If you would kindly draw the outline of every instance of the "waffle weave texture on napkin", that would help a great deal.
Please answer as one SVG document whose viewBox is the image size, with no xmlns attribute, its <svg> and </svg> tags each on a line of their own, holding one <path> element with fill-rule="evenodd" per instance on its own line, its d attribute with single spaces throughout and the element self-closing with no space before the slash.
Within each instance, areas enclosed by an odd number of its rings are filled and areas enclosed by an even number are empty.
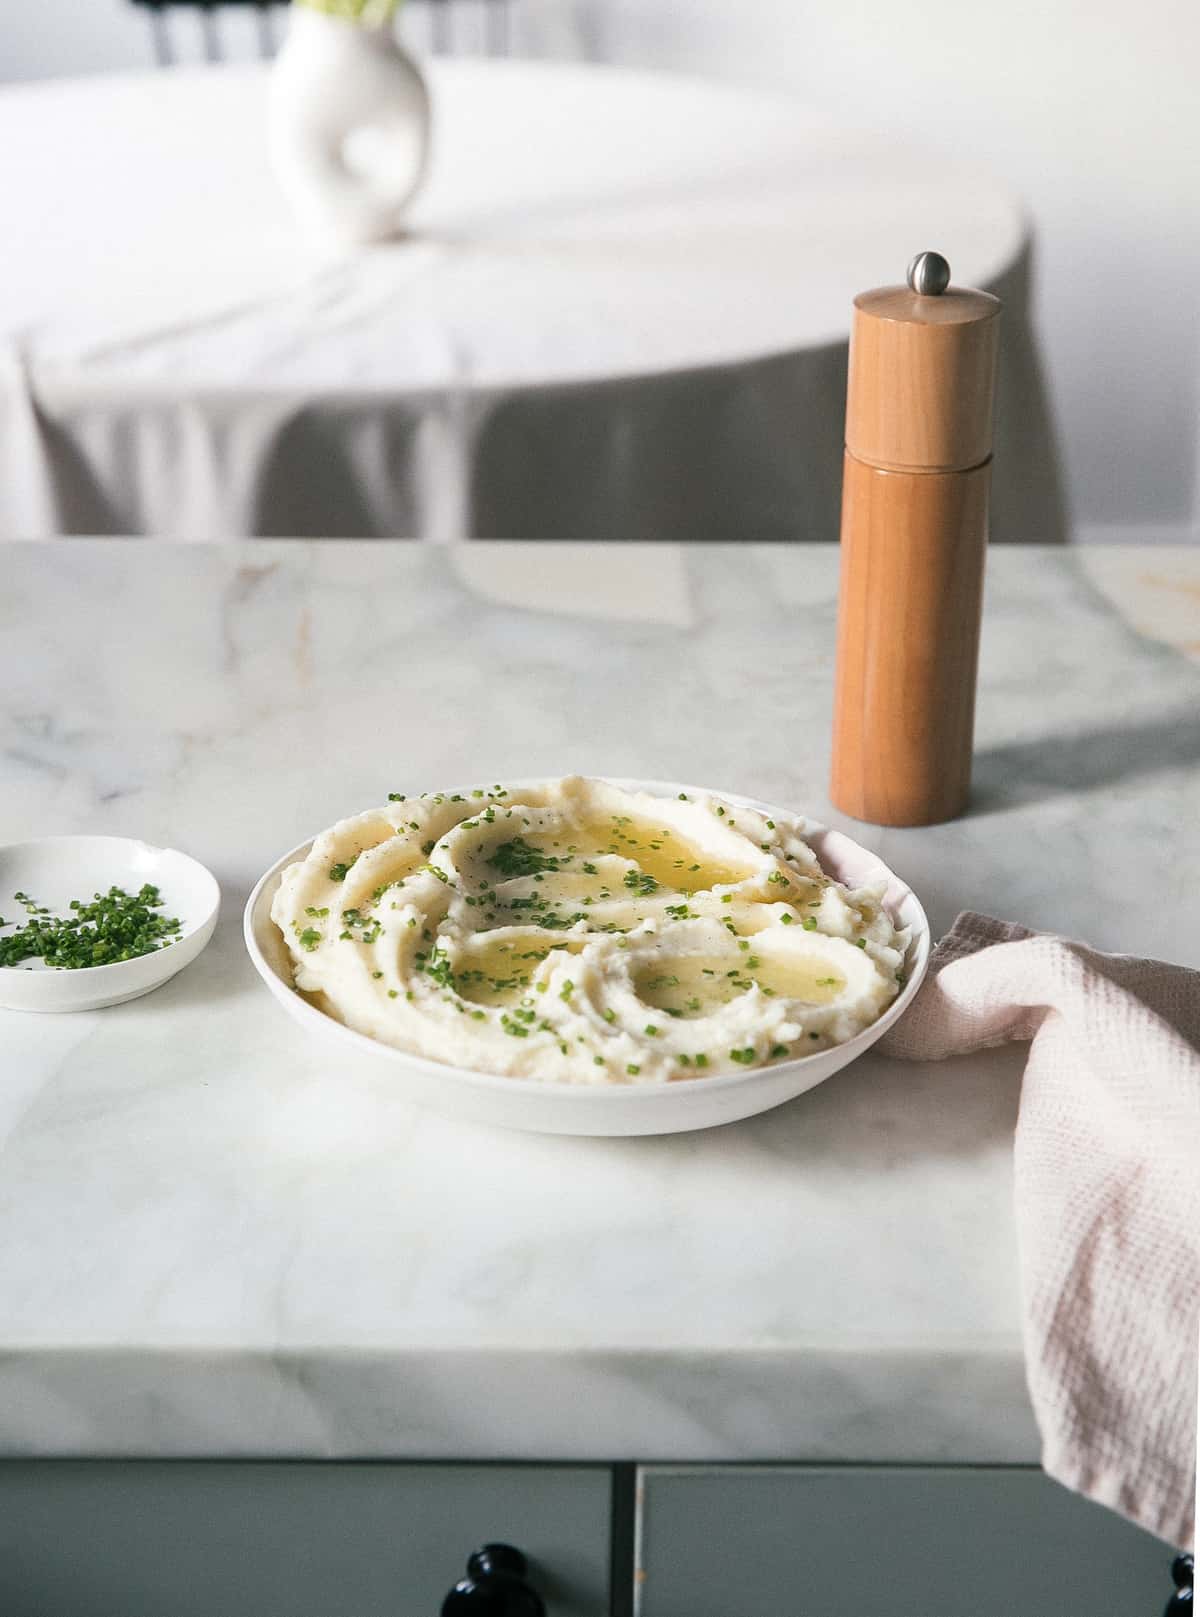
<svg viewBox="0 0 1200 1617">
<path fill-rule="evenodd" d="M 1048 1475 L 1184 1549 L 1194 1545 L 1198 1334 L 1200 1330 L 1200 972 L 1154 960 L 1100 953 L 1081 944 L 967 912 L 935 949 L 929 975 L 909 1012 L 878 1046 L 882 1053 L 905 1059 L 934 1060 L 1015 1041 L 1030 1041 L 1015 1139 L 1015 1206 L 1027 1376 Z"/>
</svg>

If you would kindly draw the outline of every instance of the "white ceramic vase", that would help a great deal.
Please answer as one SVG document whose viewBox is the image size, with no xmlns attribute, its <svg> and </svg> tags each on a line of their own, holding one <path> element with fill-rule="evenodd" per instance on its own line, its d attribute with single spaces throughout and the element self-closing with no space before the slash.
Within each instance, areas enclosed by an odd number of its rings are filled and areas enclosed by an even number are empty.
<svg viewBox="0 0 1200 1617">
<path fill-rule="evenodd" d="M 273 66 L 269 94 L 269 140 L 272 163 L 281 186 L 306 233 L 327 246 L 352 247 L 396 236 L 425 173 L 429 145 L 430 101 L 421 70 L 394 37 L 391 5 L 376 6 L 376 16 L 335 14 L 312 4 L 292 4 L 288 37 Z"/>
</svg>

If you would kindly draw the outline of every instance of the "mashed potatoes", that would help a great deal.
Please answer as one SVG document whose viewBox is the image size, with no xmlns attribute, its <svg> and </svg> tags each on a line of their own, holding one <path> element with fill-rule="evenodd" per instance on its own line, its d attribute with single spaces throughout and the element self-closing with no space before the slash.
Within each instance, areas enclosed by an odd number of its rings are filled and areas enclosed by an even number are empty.
<svg viewBox="0 0 1200 1617">
<path fill-rule="evenodd" d="M 710 1076 L 801 1056 L 848 1039 L 875 1020 L 898 993 L 908 935 L 891 924 L 876 888 L 849 890 L 823 874 L 796 818 L 769 818 L 702 793 L 664 799 L 595 780 L 571 778 L 530 787 L 390 797 L 386 805 L 337 824 L 317 838 L 307 858 L 285 870 L 271 913 L 293 956 L 295 986 L 345 1025 L 399 1048 L 462 1068 L 562 1083 L 653 1083 Z"/>
</svg>

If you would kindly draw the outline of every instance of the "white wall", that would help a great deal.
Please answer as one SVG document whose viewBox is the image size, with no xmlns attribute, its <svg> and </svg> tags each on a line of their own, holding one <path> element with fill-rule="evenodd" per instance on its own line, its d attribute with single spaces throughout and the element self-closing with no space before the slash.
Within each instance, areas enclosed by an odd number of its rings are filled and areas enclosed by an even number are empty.
<svg viewBox="0 0 1200 1617">
<path fill-rule="evenodd" d="M 677 65 L 794 89 L 859 124 L 904 134 L 969 156 L 1016 187 L 1027 198 L 1035 233 L 1039 324 L 1063 446 L 1070 503 L 1077 522 L 1196 529 L 1200 442 L 1200 6 L 1189 0 L 863 0 L 603 0 L 605 53 L 619 59 Z"/>
<path fill-rule="evenodd" d="M 800 92 L 856 124 L 895 132 L 972 158 L 1019 189 L 1028 201 L 1035 234 L 1039 321 L 1062 442 L 1072 514 L 1085 527 L 1106 523 L 1140 532 L 1196 529 L 1200 424 L 1200 7 L 1195 0 L 916 0 L 512 0 L 534 16 L 541 39 L 551 45 L 577 43 L 613 60 L 714 73 Z M 0 0 L 0 79 L 141 65 L 151 60 L 146 23 L 122 0 Z"/>
<path fill-rule="evenodd" d="M 152 51 L 144 17 L 118 0 L 0 0 L 0 79 L 22 79 L 120 69 L 152 63 Z"/>
</svg>

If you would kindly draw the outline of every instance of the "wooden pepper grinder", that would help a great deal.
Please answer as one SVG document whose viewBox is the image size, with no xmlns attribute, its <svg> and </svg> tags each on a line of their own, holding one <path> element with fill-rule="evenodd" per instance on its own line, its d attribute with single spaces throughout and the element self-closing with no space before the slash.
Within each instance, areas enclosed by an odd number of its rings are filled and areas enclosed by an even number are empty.
<svg viewBox="0 0 1200 1617">
<path fill-rule="evenodd" d="M 856 299 L 850 346 L 841 537 L 841 565 L 831 793 L 832 803 L 849 816 L 884 826 L 936 824 L 964 812 L 969 790 L 991 462 L 992 406 L 1000 301 L 989 293 L 952 287 L 947 260 L 928 251 L 912 259 L 906 284 L 861 293 Z"/>
</svg>

